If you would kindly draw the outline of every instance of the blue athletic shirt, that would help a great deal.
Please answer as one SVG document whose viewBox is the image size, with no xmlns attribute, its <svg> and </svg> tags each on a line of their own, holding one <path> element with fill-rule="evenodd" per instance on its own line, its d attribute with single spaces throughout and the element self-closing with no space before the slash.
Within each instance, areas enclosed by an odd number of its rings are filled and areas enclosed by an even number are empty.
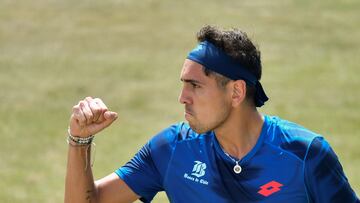
<svg viewBox="0 0 360 203">
<path fill-rule="evenodd" d="M 251 151 L 240 160 L 239 164 L 242 168 L 241 173 L 236 174 L 233 169 L 235 165 L 234 159 L 227 156 L 222 149 L 214 133 L 197 134 L 185 123 L 181 123 L 171 126 L 152 138 L 131 160 L 115 172 L 134 192 L 140 196 L 143 202 L 150 202 L 159 191 L 165 191 L 171 202 L 212 202 L 216 203 L 235 202 L 244 203 L 248 202 L 277 203 L 289 202 L 294 203 L 360 203 L 355 193 L 350 186 L 336 155 L 323 137 L 296 124 L 276 117 L 264 116 L 265 120 L 258 141 Z"/>
</svg>

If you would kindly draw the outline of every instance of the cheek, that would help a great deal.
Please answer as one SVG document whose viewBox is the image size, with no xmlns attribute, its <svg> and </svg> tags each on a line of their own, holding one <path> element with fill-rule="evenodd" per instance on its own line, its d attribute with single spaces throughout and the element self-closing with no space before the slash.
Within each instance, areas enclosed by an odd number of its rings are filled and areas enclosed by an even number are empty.
<svg viewBox="0 0 360 203">
<path fill-rule="evenodd" d="M 198 113 L 206 120 L 210 120 L 220 112 L 221 112 L 225 109 L 228 109 L 229 103 L 228 101 L 223 98 L 220 97 L 224 95 L 218 95 L 218 97 L 213 97 L 209 99 L 207 99 L 199 100 L 198 106 L 197 106 L 199 111 Z"/>
<path fill-rule="evenodd" d="M 195 111 L 198 111 L 196 112 L 202 115 L 200 116 L 207 120 L 212 118 L 209 117 L 216 115 L 217 112 L 221 112 L 225 108 L 226 110 L 230 104 L 231 106 L 231 95 L 225 94 L 227 93 L 222 91 L 224 90 L 220 90 L 214 87 L 209 90 L 199 91 L 194 92 L 194 95 L 193 93 Z"/>
</svg>

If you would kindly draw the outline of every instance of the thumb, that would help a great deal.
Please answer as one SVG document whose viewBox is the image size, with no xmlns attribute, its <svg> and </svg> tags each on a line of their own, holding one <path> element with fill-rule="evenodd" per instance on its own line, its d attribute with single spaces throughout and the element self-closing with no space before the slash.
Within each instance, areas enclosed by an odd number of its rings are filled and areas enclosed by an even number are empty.
<svg viewBox="0 0 360 203">
<path fill-rule="evenodd" d="M 107 110 L 104 114 L 104 119 L 105 117 L 106 121 L 111 120 L 112 122 L 117 119 L 118 116 L 116 112 L 108 111 Z"/>
<path fill-rule="evenodd" d="M 118 117 L 118 114 L 115 112 L 107 111 L 104 114 L 104 118 L 106 119 L 102 122 L 101 123 L 95 124 L 96 129 L 103 129 L 107 127 L 113 123 Z"/>
</svg>

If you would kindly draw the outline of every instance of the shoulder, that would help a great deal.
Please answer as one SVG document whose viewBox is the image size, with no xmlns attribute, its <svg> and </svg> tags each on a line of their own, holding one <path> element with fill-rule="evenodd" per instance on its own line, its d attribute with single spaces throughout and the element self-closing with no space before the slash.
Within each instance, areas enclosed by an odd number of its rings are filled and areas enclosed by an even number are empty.
<svg viewBox="0 0 360 203">
<path fill-rule="evenodd" d="M 145 148 L 148 155 L 158 170 L 161 174 L 165 174 L 168 167 L 169 162 L 176 148 L 177 143 L 186 140 L 193 139 L 200 136 L 194 132 L 189 126 L 189 125 L 183 122 L 181 122 L 172 125 L 164 129 L 157 134 L 149 140 L 147 144 L 143 147 L 142 152 Z"/>
<path fill-rule="evenodd" d="M 299 159 L 304 160 L 310 147 L 311 147 L 313 142 L 317 142 L 318 141 L 326 143 L 323 137 L 319 134 L 309 130 L 302 126 L 298 124 L 276 117 L 272 116 L 268 116 L 269 126 L 268 131 L 267 142 L 271 144 L 275 145 L 283 150 L 288 152 L 298 157 Z M 318 145 L 313 145 L 313 147 L 318 147 Z"/>
<path fill-rule="evenodd" d="M 190 127 L 187 123 L 181 122 L 174 124 L 164 129 L 149 140 L 149 145 L 150 149 L 155 149 L 167 147 L 173 147 L 175 146 L 177 142 L 195 138 L 199 137 L 199 134 L 195 133 Z"/>
</svg>

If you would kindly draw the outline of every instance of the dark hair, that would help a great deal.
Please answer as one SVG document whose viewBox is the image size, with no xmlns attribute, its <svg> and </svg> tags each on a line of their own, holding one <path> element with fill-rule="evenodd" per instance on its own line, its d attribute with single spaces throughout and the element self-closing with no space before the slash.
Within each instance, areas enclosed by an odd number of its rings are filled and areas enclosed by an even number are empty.
<svg viewBox="0 0 360 203">
<path fill-rule="evenodd" d="M 234 29 L 224 30 L 214 26 L 207 25 L 201 28 L 201 29 L 197 34 L 197 40 L 200 42 L 205 41 L 209 41 L 217 47 L 221 49 L 230 56 L 236 60 L 244 67 L 249 71 L 259 80 L 261 79 L 262 70 L 260 52 L 247 35 L 246 33 L 238 29 Z M 204 68 L 205 75 L 214 75 L 220 87 L 224 87 L 231 79 L 216 73 L 208 69 Z M 255 87 L 247 85 L 247 92 L 246 97 L 254 102 Z"/>
</svg>

